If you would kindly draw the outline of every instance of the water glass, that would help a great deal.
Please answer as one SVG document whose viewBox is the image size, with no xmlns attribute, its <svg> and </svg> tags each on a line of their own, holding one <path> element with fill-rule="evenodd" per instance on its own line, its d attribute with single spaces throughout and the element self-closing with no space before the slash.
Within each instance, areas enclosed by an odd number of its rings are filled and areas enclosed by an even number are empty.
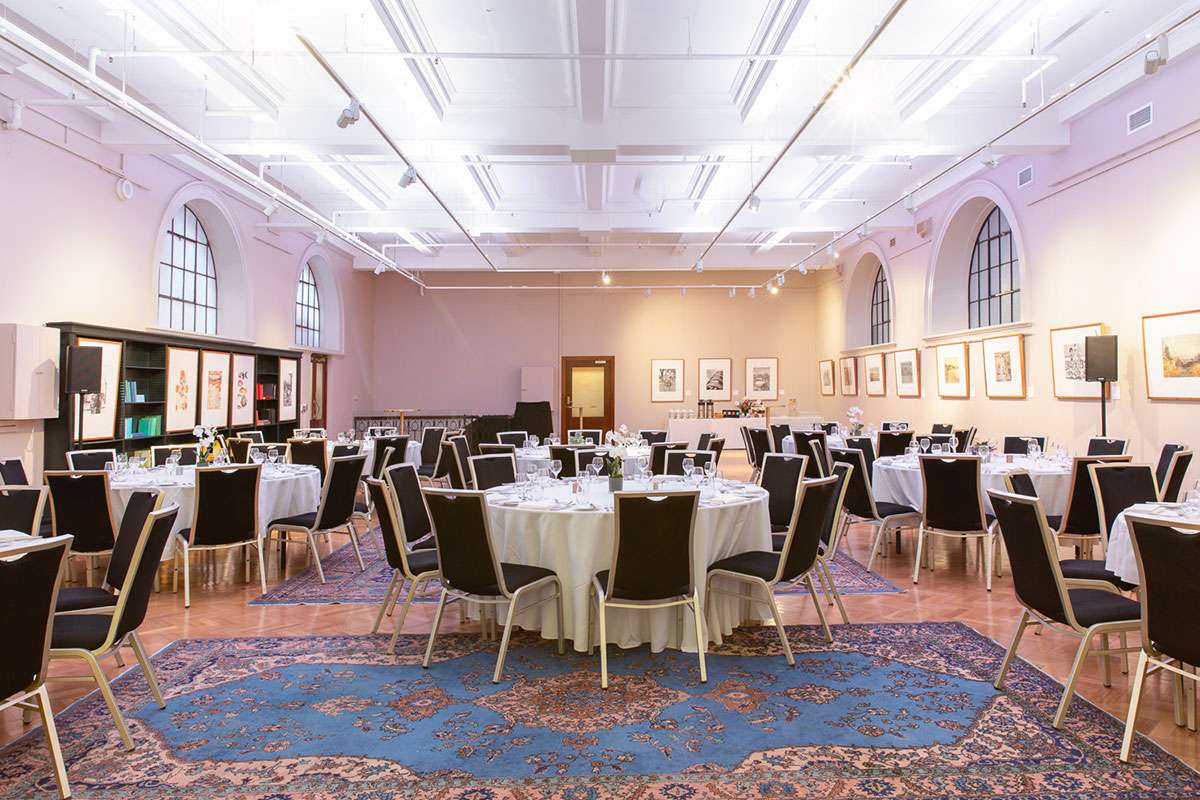
<svg viewBox="0 0 1200 800">
<path fill-rule="evenodd" d="M 931 444 L 931 451 L 933 455 L 942 455 L 942 444 L 936 442 Z"/>
<path fill-rule="evenodd" d="M 689 457 L 682 460 L 682 470 L 686 478 L 690 481 L 692 475 L 695 469 L 695 463 L 693 458 Z"/>
<path fill-rule="evenodd" d="M 562 471 L 562 461 L 559 459 L 552 459 L 549 465 L 549 469 L 555 480 L 557 480 Z"/>
<path fill-rule="evenodd" d="M 716 473 L 716 464 L 714 459 L 709 459 L 704 465 L 704 474 L 709 480 L 710 486 L 713 482 L 713 479 Z"/>
<path fill-rule="evenodd" d="M 250 451 L 250 459 L 252 463 L 260 465 L 265 461 L 265 454 L 260 450 L 255 449 Z"/>
<path fill-rule="evenodd" d="M 116 456 L 116 469 L 120 472 L 125 472 L 128 468 L 128 455 L 124 453 L 118 453 Z"/>
<path fill-rule="evenodd" d="M 1037 458 L 1041 452 L 1041 447 L 1037 441 L 1030 441 L 1027 446 L 1027 455 L 1031 458 Z"/>
<path fill-rule="evenodd" d="M 107 461 L 104 466 L 104 470 L 111 475 L 115 472 L 116 468 L 116 462 L 112 461 Z"/>
<path fill-rule="evenodd" d="M 958 452 L 959 441 L 956 436 L 952 435 L 949 440 L 949 445 L 951 452 Z"/>
<path fill-rule="evenodd" d="M 540 441 L 538 436 L 534 435 L 529 435 L 529 444 L 531 448 L 537 448 Z"/>
<path fill-rule="evenodd" d="M 928 452 L 931 444 L 931 440 L 927 437 L 922 437 L 919 441 L 919 445 L 922 452 Z"/>
<path fill-rule="evenodd" d="M 271 464 L 276 464 L 279 460 L 280 455 L 276 447 L 270 447 L 267 452 L 267 456 L 268 460 Z"/>
<path fill-rule="evenodd" d="M 595 476 L 599 476 L 603 470 L 604 466 L 604 458 L 597 456 L 592 459 L 592 461 L 589 467 Z"/>
</svg>

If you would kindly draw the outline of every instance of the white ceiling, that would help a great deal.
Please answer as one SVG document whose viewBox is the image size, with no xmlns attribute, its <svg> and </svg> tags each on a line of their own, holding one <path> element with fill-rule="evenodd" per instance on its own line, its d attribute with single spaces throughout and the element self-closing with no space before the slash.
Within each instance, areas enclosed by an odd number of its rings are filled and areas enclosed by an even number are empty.
<svg viewBox="0 0 1200 800">
<path fill-rule="evenodd" d="M 0 5 L 8 18 L 83 65 L 95 47 L 100 74 L 223 154 L 232 157 L 378 249 L 406 268 L 423 272 L 492 269 L 424 186 L 398 187 L 405 166 L 366 119 L 342 130 L 334 122 L 349 100 L 296 37 L 307 36 L 415 166 L 421 177 L 502 270 L 686 270 L 729 223 L 705 259 L 705 267 L 777 271 L 873 218 L 870 229 L 910 227 L 913 217 L 895 202 L 907 192 L 931 193 L 930 179 L 991 141 L 997 154 L 1052 152 L 1069 144 L 1068 121 L 1141 76 L 1140 62 L 1132 60 L 1001 140 L 998 135 L 1200 7 L 1200 0 L 904 0 L 857 67 L 786 152 L 787 143 L 893 8 L 891 0 L 342 0 L 19 0 Z M 104 144 L 121 151 L 195 157 L 123 114 L 97 113 Z M 1191 22 L 1172 34 L 1171 55 L 1178 58 L 1200 38 Z M 982 165 L 966 158 L 942 181 L 959 180 Z M 270 217 L 276 225 L 308 225 L 285 209 Z M 758 182 L 759 212 L 742 207 Z"/>
</svg>

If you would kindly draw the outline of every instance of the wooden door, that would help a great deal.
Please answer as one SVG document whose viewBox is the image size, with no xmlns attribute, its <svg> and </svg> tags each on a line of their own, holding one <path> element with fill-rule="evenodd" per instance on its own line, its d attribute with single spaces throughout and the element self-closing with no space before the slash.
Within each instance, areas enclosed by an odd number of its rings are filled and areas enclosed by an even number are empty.
<svg viewBox="0 0 1200 800">
<path fill-rule="evenodd" d="M 614 390 L 615 358 L 611 356 L 594 356 L 590 357 L 562 357 L 562 390 L 560 414 L 562 441 L 566 441 L 567 430 L 576 428 L 612 430 L 614 426 Z"/>
<path fill-rule="evenodd" d="M 325 428 L 328 416 L 326 403 L 327 395 L 327 357 L 322 355 L 313 355 L 311 359 L 312 367 L 310 414 L 310 420 L 309 427 L 318 428 Z"/>
</svg>

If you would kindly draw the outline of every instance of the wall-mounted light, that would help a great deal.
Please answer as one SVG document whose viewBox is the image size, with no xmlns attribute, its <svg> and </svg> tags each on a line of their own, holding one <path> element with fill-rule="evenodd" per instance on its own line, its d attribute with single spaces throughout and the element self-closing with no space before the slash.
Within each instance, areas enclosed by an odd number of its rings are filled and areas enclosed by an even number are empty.
<svg viewBox="0 0 1200 800">
<path fill-rule="evenodd" d="M 340 114 L 336 123 L 339 128 L 345 128 L 356 123 L 361 117 L 361 105 L 357 99 L 352 99 L 350 103 Z"/>
<path fill-rule="evenodd" d="M 786 278 L 786 273 L 782 271 L 777 277 L 777 284 L 781 287 L 785 284 Z"/>
<path fill-rule="evenodd" d="M 646 288 L 644 293 L 644 297 L 646 298 L 650 298 L 652 293 L 651 289 L 650 288 Z"/>
<path fill-rule="evenodd" d="M 379 262 L 374 269 L 374 275 L 378 276 L 382 274 L 386 270 L 382 262 Z"/>
<path fill-rule="evenodd" d="M 326 232 L 323 228 L 317 231 L 315 242 L 319 245 L 324 243 L 326 238 Z"/>
<path fill-rule="evenodd" d="M 680 289 L 680 297 L 682 298 L 686 296 L 686 288 L 682 287 Z"/>
<path fill-rule="evenodd" d="M 761 204 L 761 199 L 755 194 L 751 194 L 747 204 L 748 210 L 753 213 L 757 213 L 759 211 Z"/>
<path fill-rule="evenodd" d="M 809 270 L 805 263 L 801 262 L 798 266 L 798 270 L 801 275 L 808 275 Z"/>
</svg>

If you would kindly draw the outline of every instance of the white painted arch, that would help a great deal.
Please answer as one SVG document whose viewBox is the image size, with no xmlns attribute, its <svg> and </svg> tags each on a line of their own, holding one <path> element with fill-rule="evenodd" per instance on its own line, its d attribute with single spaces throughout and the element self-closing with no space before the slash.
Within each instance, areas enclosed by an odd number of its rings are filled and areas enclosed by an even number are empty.
<svg viewBox="0 0 1200 800">
<path fill-rule="evenodd" d="M 881 345 L 891 344 L 894 340 L 898 315 L 895 286 L 890 266 L 884 252 L 873 239 L 866 239 L 857 248 L 856 257 L 844 284 L 844 349 L 853 349 L 871 346 L 871 304 L 875 278 L 881 266 L 888 282 L 890 301 L 892 340 Z"/>
<path fill-rule="evenodd" d="M 292 283 L 292 299 L 294 304 L 296 292 L 303 269 L 307 265 L 312 269 L 317 285 L 321 314 L 321 345 L 317 348 L 303 348 L 317 352 L 342 353 L 344 348 L 344 304 L 336 274 L 332 265 L 332 258 L 329 252 L 323 245 L 312 243 L 303 252 L 295 270 Z M 293 342 L 295 341 L 293 325 Z"/>
</svg>

